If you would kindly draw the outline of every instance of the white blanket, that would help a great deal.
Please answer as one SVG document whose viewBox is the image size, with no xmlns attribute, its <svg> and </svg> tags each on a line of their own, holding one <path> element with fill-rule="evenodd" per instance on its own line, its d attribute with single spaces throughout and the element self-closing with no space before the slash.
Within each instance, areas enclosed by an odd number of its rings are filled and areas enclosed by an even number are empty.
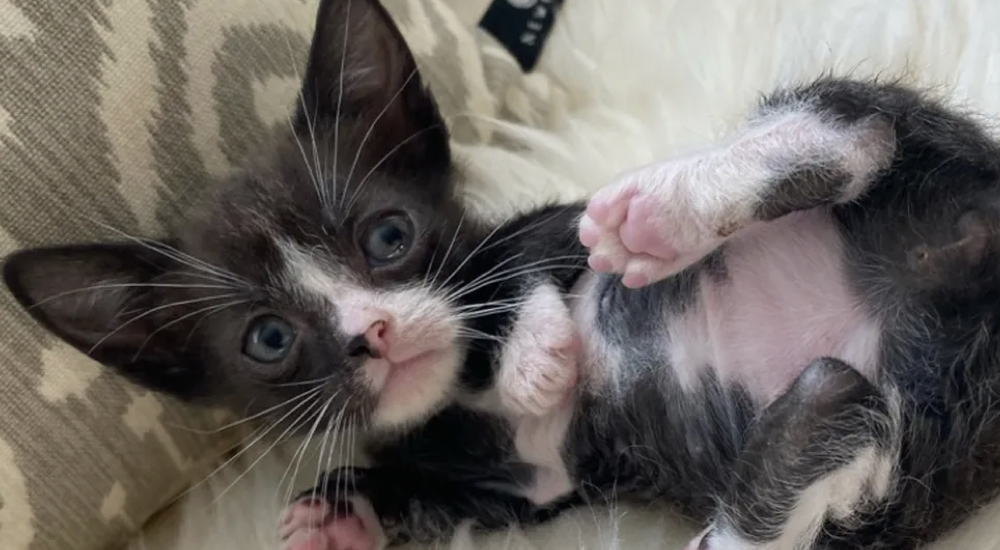
<svg viewBox="0 0 1000 550">
<path fill-rule="evenodd" d="M 570 93 L 553 101 L 553 112 L 535 128 L 508 126 L 497 129 L 530 146 L 517 153 L 491 147 L 459 147 L 457 151 L 469 164 L 469 178 L 476 181 L 474 199 L 484 205 L 513 198 L 519 204 L 546 199 L 584 196 L 624 169 L 663 158 L 714 139 L 738 122 L 759 96 L 779 84 L 800 81 L 828 72 L 861 76 L 877 74 L 928 87 L 990 117 L 1000 113 L 1000 1 L 981 0 L 567 0 L 533 81 L 541 88 L 555 81 Z M 256 459 L 244 458 L 223 469 L 147 529 L 133 548 L 155 550 L 270 550 L 278 547 L 274 534 L 294 445 L 269 453 L 236 483 L 241 473 Z M 694 531 L 663 508 L 622 507 L 615 509 L 583 509 L 527 533 L 512 531 L 483 539 L 460 536 L 449 546 L 455 550 L 528 549 L 680 549 Z M 933 545 L 937 549 L 1000 549 L 1000 507 L 994 506 L 946 541 Z M 307 486 L 315 476 L 315 461 L 305 460 L 297 484 Z"/>
</svg>

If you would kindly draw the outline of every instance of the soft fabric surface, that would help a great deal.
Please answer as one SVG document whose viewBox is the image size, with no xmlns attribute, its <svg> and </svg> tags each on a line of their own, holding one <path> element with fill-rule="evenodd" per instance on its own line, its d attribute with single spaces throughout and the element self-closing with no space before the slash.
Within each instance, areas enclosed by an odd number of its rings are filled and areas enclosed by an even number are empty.
<svg viewBox="0 0 1000 550">
<path fill-rule="evenodd" d="M 467 161 L 470 190 L 477 204 L 491 204 L 497 197 L 523 205 L 549 198 L 582 196 L 610 180 L 618 171 L 666 157 L 716 138 L 738 121 L 758 96 L 780 83 L 796 82 L 827 72 L 882 75 L 925 86 L 992 117 L 1000 112 L 1000 73 L 994 60 L 1000 53 L 1000 37 L 992 27 L 1000 18 L 1000 4 L 987 0 L 838 1 L 782 0 L 629 0 L 627 4 L 619 0 L 569 0 L 536 73 L 500 94 L 507 114 L 516 113 L 524 95 L 548 89 L 552 108 L 509 118 L 527 122 L 525 126 L 494 121 L 493 127 L 507 147 L 466 145 L 457 148 Z M 316 472 L 316 458 L 309 457 L 296 466 L 294 445 L 269 453 L 243 476 L 254 457 L 240 458 L 193 493 L 182 506 L 170 510 L 135 543 L 135 549 L 275 549 L 274 526 L 287 489 L 289 473 L 299 472 L 299 486 L 309 484 Z M 449 547 L 458 550 L 482 550 L 498 548 L 575 549 L 680 549 L 692 529 L 658 507 L 620 507 L 616 509 L 579 510 L 550 525 L 524 534 L 514 530 L 478 541 L 460 535 Z M 1000 507 L 993 506 L 934 549 L 1000 549 Z"/>
<path fill-rule="evenodd" d="M 266 118 L 281 118 L 287 110 L 287 99 L 268 92 L 253 96 L 247 87 L 266 85 L 270 76 L 286 76 L 293 68 L 285 58 L 304 55 L 312 8 L 296 2 L 273 2 L 268 7 L 255 0 L 194 2 L 175 0 L 109 2 L 101 0 L 2 0 L 0 9 L 0 254 L 26 246 L 114 236 L 104 225 L 132 235 L 158 235 L 177 219 L 192 192 L 231 169 L 230 160 L 264 137 Z M 0 355 L 0 547 L 12 550 L 96 549 L 119 542 L 206 469 L 207 462 L 235 441 L 232 434 L 198 435 L 218 424 L 224 415 L 183 409 L 124 382 L 40 329 L 4 292 L 0 297 L 4 325 Z M 262 50 L 276 52 L 273 60 L 260 59 Z M 282 36 L 288 26 L 302 31 Z"/>
<path fill-rule="evenodd" d="M 270 129 L 286 125 L 312 29 L 318 0 L 0 0 L 0 236 L 0 255 L 25 246 L 129 235 L 156 236 L 169 230 L 198 191 L 229 173 L 240 159 L 267 139 Z M 217 430 L 229 418 L 221 412 L 187 409 L 122 381 L 42 330 L 3 292 L 0 296 L 4 327 L 0 348 L 0 543 L 2 550 L 94 550 L 119 544 L 188 486 L 205 476 L 222 452 L 238 442 L 238 430 Z M 491 41 L 470 32 L 487 2 L 483 0 L 389 0 L 387 4 L 410 38 L 459 144 L 491 142 L 489 119 L 500 115 L 501 104 L 491 94 L 522 78 L 512 60 L 500 54 L 483 59 Z M 532 93 L 520 99 L 521 110 L 547 102 Z"/>
</svg>

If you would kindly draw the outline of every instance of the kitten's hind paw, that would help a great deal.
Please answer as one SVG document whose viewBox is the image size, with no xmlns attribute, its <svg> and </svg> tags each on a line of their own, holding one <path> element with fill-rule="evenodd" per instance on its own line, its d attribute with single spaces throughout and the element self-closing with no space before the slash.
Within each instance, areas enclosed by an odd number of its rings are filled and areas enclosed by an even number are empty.
<svg viewBox="0 0 1000 550">
<path fill-rule="evenodd" d="M 728 212 L 724 201 L 714 196 L 713 182 L 698 167 L 699 157 L 653 164 L 624 175 L 616 182 L 598 191 L 589 202 L 586 214 L 580 221 L 579 241 L 590 250 L 589 264 L 595 271 L 622 274 L 623 285 L 634 288 L 645 286 L 677 273 L 700 260 L 723 242 L 726 236 L 741 226 L 740 216 Z"/>
<path fill-rule="evenodd" d="M 280 534 L 283 541 L 282 550 L 377 550 L 384 547 L 380 528 L 373 512 L 365 499 L 355 497 L 338 503 L 333 507 L 322 500 L 306 497 L 289 506 L 282 520 Z"/>
</svg>

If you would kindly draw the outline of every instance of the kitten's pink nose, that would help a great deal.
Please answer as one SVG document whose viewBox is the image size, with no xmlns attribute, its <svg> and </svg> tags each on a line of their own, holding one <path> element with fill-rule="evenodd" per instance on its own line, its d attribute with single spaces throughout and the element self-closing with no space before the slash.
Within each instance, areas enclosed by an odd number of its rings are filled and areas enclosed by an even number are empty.
<svg viewBox="0 0 1000 550">
<path fill-rule="evenodd" d="M 388 354 L 390 347 L 391 326 L 388 321 L 380 319 L 373 322 L 364 333 L 356 336 L 348 343 L 348 355 L 353 357 L 364 355 L 368 355 L 374 358 L 380 358 L 384 357 Z"/>
</svg>

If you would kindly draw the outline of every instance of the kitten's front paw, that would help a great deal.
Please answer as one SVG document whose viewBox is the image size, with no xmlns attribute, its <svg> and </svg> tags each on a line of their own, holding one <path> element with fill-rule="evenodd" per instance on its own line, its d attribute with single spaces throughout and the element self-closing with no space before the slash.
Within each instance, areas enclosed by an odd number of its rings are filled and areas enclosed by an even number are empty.
<svg viewBox="0 0 1000 550">
<path fill-rule="evenodd" d="M 721 244 L 726 237 L 742 226 L 738 212 L 727 212 L 727 197 L 721 196 L 712 176 L 702 168 L 701 156 L 655 164 L 624 175 L 617 182 L 598 191 L 589 202 L 586 214 L 581 220 L 579 236 L 581 243 L 591 250 L 589 264 L 595 271 L 623 274 L 623 283 L 631 288 L 641 287 L 675 274 L 695 263 Z"/>
<path fill-rule="evenodd" d="M 577 328 L 570 315 L 570 311 L 555 287 L 545 285 L 536 289 L 521 307 L 513 330 L 502 353 L 498 381 L 501 404 L 505 410 L 516 415 L 542 416 L 558 407 L 565 402 L 576 385 L 578 379 L 581 344 Z"/>
<path fill-rule="evenodd" d="M 366 499 L 359 497 L 352 497 L 331 505 L 320 499 L 308 497 L 302 498 L 290 506 L 283 517 L 280 534 L 283 541 L 282 550 L 377 550 L 385 546 L 378 520 Z"/>
</svg>

